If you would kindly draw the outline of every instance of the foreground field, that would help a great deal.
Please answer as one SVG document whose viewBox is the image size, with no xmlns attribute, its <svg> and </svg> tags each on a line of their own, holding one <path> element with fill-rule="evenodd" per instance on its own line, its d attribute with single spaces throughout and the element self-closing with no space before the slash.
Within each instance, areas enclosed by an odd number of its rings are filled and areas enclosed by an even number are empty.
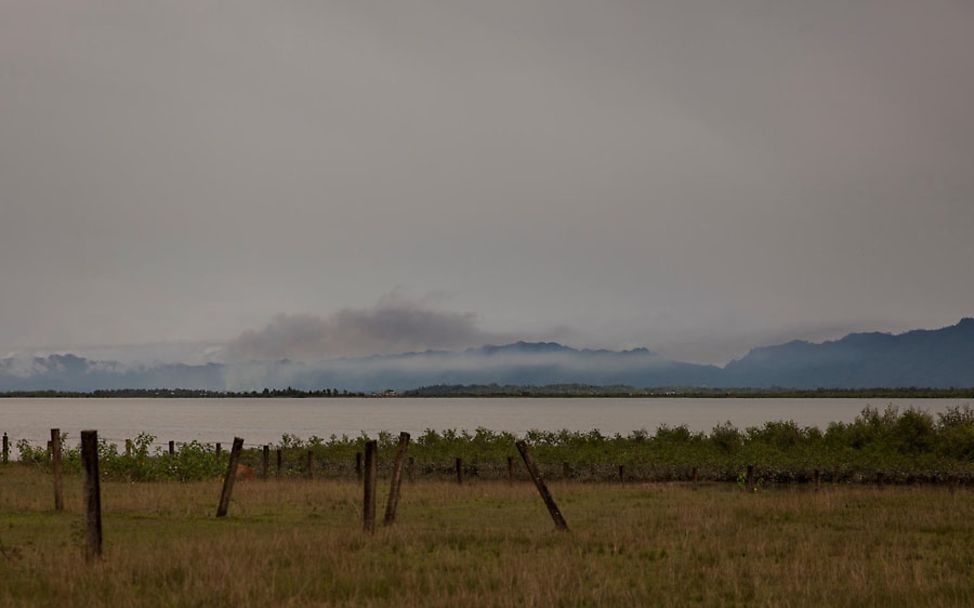
<svg viewBox="0 0 974 608">
<path fill-rule="evenodd" d="M 591 484 L 556 482 L 550 485 L 573 531 L 556 532 L 532 484 L 476 481 L 465 485 L 425 481 L 404 485 L 398 524 L 368 537 L 360 528 L 361 487 L 346 481 L 240 481 L 227 520 L 213 518 L 220 482 L 102 483 L 106 553 L 102 562 L 87 566 L 82 559 L 81 478 L 66 478 L 66 512 L 53 512 L 50 476 L 35 467 L 9 466 L 0 469 L 0 606 L 316 606 L 680 606 L 974 606 L 974 493 L 927 486 L 883 487 L 766 488 L 748 495 L 733 484 L 702 485 L 698 490 L 684 484 Z"/>
</svg>

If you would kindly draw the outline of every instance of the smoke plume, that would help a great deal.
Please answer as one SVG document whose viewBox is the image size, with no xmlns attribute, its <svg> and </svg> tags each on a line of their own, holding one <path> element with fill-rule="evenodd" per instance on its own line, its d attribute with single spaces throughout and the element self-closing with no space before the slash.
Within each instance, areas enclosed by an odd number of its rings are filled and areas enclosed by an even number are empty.
<svg viewBox="0 0 974 608">
<path fill-rule="evenodd" d="M 476 314 L 436 310 L 422 304 L 398 298 L 386 297 L 374 307 L 361 309 L 344 309 L 330 316 L 322 317 L 310 314 L 278 314 L 263 328 L 245 332 L 227 344 L 227 359 L 234 361 L 248 361 L 286 359 L 310 361 L 338 357 L 348 357 L 438 349 L 453 349 L 479 345 L 505 337 L 478 329 Z"/>
</svg>

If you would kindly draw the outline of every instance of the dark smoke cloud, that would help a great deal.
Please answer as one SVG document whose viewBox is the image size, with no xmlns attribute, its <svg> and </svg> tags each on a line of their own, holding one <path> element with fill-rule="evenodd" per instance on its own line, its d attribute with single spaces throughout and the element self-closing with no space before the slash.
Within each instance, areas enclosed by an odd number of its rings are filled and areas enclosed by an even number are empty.
<svg viewBox="0 0 974 608">
<path fill-rule="evenodd" d="M 476 314 L 435 310 L 424 304 L 387 296 L 374 307 L 362 309 L 344 309 L 328 317 L 305 314 L 279 314 L 262 329 L 246 331 L 227 345 L 227 359 L 237 361 L 290 359 L 307 361 L 346 356 L 362 356 L 434 349 L 453 349 L 479 345 L 508 338 L 501 335 L 484 331 L 478 328 Z"/>
</svg>

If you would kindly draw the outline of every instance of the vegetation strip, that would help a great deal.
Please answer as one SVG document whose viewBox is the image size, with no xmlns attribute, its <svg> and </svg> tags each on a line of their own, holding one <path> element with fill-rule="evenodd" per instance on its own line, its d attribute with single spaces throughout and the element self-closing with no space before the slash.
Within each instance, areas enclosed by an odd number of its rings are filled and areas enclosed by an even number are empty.
<svg viewBox="0 0 974 608">
<path fill-rule="evenodd" d="M 0 398 L 137 398 L 146 399 L 203 398 L 362 398 L 366 397 L 437 398 L 512 398 L 519 397 L 542 398 L 798 398 L 939 399 L 974 399 L 974 387 L 953 388 L 889 387 L 847 389 L 833 388 L 807 389 L 773 388 L 769 389 L 745 388 L 659 387 L 641 388 L 625 385 L 558 384 L 541 386 L 488 384 L 484 385 L 435 385 L 400 391 L 390 390 L 374 393 L 333 389 L 301 390 L 292 388 L 245 391 L 219 391 L 199 389 L 111 389 L 86 392 L 48 390 L 0 392 Z"/>
<path fill-rule="evenodd" d="M 832 422 L 825 430 L 779 421 L 745 429 L 722 423 L 707 433 L 693 433 L 685 427 L 661 427 L 654 432 L 635 431 L 626 435 L 606 435 L 599 432 L 529 431 L 522 436 L 489 430 L 425 432 L 410 441 L 408 476 L 466 481 L 482 479 L 513 479 L 514 442 L 521 438 L 530 443 L 540 470 L 547 479 L 571 478 L 576 481 L 641 481 L 689 480 L 743 482 L 747 465 L 754 465 L 755 484 L 813 482 L 817 470 L 821 482 L 948 483 L 974 483 L 974 410 L 967 406 L 950 408 L 935 416 L 917 409 L 865 409 L 852 423 Z M 226 472 L 228 455 L 213 444 L 194 442 L 176 444 L 172 455 L 147 433 L 132 438 L 130 447 L 120 454 L 118 445 L 101 438 L 98 445 L 103 477 L 132 481 L 178 480 L 183 481 L 216 478 Z M 298 438 L 287 434 L 274 446 L 277 456 L 277 478 L 363 478 L 362 455 L 369 437 Z M 51 466 L 49 449 L 21 440 L 16 442 L 20 463 L 47 468 Z M 391 468 L 400 439 L 389 432 L 375 436 L 381 469 Z M 61 434 L 62 465 L 67 472 L 80 470 L 80 453 Z M 263 444 L 242 450 L 239 461 L 257 471 L 263 464 Z"/>
</svg>

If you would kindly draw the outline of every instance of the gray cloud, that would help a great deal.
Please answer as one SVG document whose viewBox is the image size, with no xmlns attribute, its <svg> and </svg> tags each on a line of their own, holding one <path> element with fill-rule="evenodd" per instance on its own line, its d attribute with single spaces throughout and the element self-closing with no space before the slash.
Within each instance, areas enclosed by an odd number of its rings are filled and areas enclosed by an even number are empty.
<svg viewBox="0 0 974 608">
<path fill-rule="evenodd" d="M 289 318 L 271 326 L 284 334 L 328 333 L 339 310 L 368 310 L 391 285 L 452 293 L 451 308 L 479 313 L 477 327 L 488 333 L 517 330 L 529 338 L 561 325 L 572 344 L 614 348 L 644 345 L 684 359 L 722 362 L 777 335 L 828 336 L 816 328 L 901 329 L 943 326 L 972 313 L 974 241 L 974 74 L 974 3 L 963 0 L 674 0 L 595 2 L 588 0 L 330 0 L 326 2 L 4 0 L 0 13 L 0 354 L 46 347 L 221 343 L 283 312 L 314 311 L 324 320 Z M 176 347 L 132 356 L 172 360 Z M 366 336 L 338 336 L 352 346 L 376 340 Z"/>
<path fill-rule="evenodd" d="M 362 356 L 434 349 L 451 349 L 482 345 L 506 337 L 478 329 L 476 314 L 435 310 L 422 303 L 394 296 L 383 298 L 375 307 L 359 309 L 343 309 L 332 315 L 323 317 L 307 314 L 279 314 L 262 329 L 246 331 L 227 345 L 226 353 L 229 360 L 239 361 L 289 359 L 306 361 L 337 357 Z"/>
</svg>

